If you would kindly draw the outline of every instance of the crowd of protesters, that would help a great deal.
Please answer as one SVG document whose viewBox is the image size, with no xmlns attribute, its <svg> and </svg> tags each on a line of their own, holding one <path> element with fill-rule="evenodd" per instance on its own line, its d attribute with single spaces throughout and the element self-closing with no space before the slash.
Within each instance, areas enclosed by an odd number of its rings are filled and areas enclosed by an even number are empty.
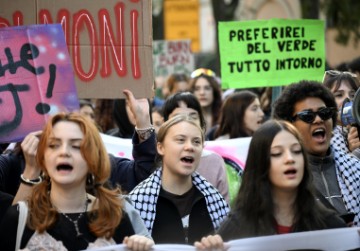
<svg viewBox="0 0 360 251">
<path fill-rule="evenodd" d="M 323 83 L 305 79 L 286 86 L 276 100 L 271 100 L 269 88 L 228 90 L 221 90 L 221 80 L 211 69 L 199 68 L 188 74 L 173 74 L 155 91 L 158 95 L 152 99 L 136 99 L 130 91 L 124 90 L 125 99 L 111 100 L 80 100 L 80 108 L 77 112 L 57 114 L 50 119 L 42 131 L 30 133 L 22 142 L 1 145 L 0 166 L 0 245 L 3 250 L 50 250 L 78 250 L 122 243 L 132 250 L 150 250 L 155 243 L 194 244 L 199 250 L 226 249 L 225 241 L 249 237 L 345 227 L 360 226 L 360 144 L 358 131 L 359 125 L 345 123 L 342 119 L 344 105 L 353 100 L 359 86 L 359 70 L 355 60 L 344 69 L 325 71 Z M 234 201 L 230 201 L 228 179 L 224 161 L 219 154 L 204 149 L 205 141 L 234 139 L 242 137 L 251 137 L 245 168 L 239 190 Z M 133 139 L 133 160 L 117 157 L 107 153 L 99 132 L 116 137 Z"/>
</svg>

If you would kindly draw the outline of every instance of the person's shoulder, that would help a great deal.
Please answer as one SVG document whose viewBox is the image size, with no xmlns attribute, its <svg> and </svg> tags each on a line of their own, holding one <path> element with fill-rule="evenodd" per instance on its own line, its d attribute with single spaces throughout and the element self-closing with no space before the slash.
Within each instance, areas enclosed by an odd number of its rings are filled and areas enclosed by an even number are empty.
<svg viewBox="0 0 360 251">
<path fill-rule="evenodd" d="M 219 127 L 219 125 L 217 124 L 210 128 L 206 134 L 206 140 L 210 140 L 211 141 L 215 139 L 215 134 L 217 130 Z"/>
<path fill-rule="evenodd" d="M 347 225 L 343 219 L 339 216 L 336 214 L 330 214 L 326 216 L 325 217 L 325 221 L 326 227 L 330 229 L 331 228 L 338 228 L 347 227 Z"/>
<path fill-rule="evenodd" d="M 9 204 L 7 210 L 5 210 L 5 214 L 3 216 L 2 223 L 3 227 L 5 225 L 11 224 L 12 225 L 17 222 L 19 215 L 19 205 L 17 204 L 13 205 Z M 4 206 L 3 204 L 2 206 Z"/>
<path fill-rule="evenodd" d="M 130 192 L 128 196 L 132 201 L 136 195 L 139 194 L 151 194 L 153 195 L 157 193 L 159 188 L 160 188 L 161 178 L 161 173 L 159 173 L 159 169 L 156 169 L 150 176 L 141 182 L 131 191 Z"/>
<path fill-rule="evenodd" d="M 319 210 L 321 215 L 324 217 L 323 219 L 326 226 L 326 228 L 336 228 L 347 227 L 347 226 L 344 220 L 340 217 L 338 213 L 333 210 L 326 207 L 322 204 L 318 204 L 318 210 Z"/>
</svg>

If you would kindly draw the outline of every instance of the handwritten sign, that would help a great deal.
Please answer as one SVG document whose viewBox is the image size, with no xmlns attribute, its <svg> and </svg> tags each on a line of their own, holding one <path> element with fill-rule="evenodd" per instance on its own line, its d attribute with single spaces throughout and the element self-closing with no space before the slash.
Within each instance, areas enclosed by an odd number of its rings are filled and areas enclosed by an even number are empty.
<svg viewBox="0 0 360 251">
<path fill-rule="evenodd" d="M 183 73 L 189 75 L 194 69 L 195 65 L 194 60 L 194 56 L 191 50 L 190 43 L 192 42 L 189 40 L 168 40 L 170 41 L 163 40 L 153 41 L 153 58 L 154 72 L 156 76 L 162 76 L 166 77 L 173 73 Z"/>
<path fill-rule="evenodd" d="M 5 142 L 20 141 L 30 132 L 42 129 L 48 116 L 60 111 L 71 111 L 79 108 L 75 84 L 74 76 L 62 29 L 58 23 L 54 25 L 39 25 L 4 28 L 0 28 L 0 142 Z"/>
<path fill-rule="evenodd" d="M 168 40 L 191 39 L 191 47 L 193 52 L 200 52 L 200 0 L 165 0 L 164 3 L 164 27 L 165 39 Z"/>
<path fill-rule="evenodd" d="M 325 67 L 325 57 L 324 22 L 320 20 L 291 20 L 274 19 L 270 20 L 264 20 L 233 22 L 219 22 L 219 41 L 222 81 L 222 88 L 242 88 L 286 85 L 304 79 L 321 81 Z"/>
<path fill-rule="evenodd" d="M 11 1 L 0 1 L 0 27 L 4 27 L 35 24 L 43 24 L 60 23 L 63 29 L 74 69 L 79 98 L 123 98 L 122 89 L 131 89 L 136 97 L 151 97 L 153 83 L 151 1 L 133 0 L 77 0 L 67 1 L 45 0 L 36 0 L 25 4 L 23 0 L 13 0 Z"/>
</svg>

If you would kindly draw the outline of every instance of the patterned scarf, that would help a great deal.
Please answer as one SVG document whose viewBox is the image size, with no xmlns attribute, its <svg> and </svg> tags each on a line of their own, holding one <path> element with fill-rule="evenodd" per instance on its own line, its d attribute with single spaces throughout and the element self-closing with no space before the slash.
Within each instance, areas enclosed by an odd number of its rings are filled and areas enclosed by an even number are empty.
<svg viewBox="0 0 360 251">
<path fill-rule="evenodd" d="M 130 192 L 128 196 L 132 201 L 134 206 L 139 212 L 141 217 L 150 233 L 152 233 L 153 224 L 155 219 L 156 213 L 156 206 L 161 186 L 161 181 L 162 169 L 160 168 L 145 180 L 138 185 Z M 208 212 L 212 221 L 213 226 L 215 230 L 219 227 L 221 222 L 225 219 L 229 212 L 229 208 L 227 203 L 218 191 L 205 179 L 196 172 L 192 173 L 192 182 L 195 187 L 202 193 L 205 198 Z"/>
<path fill-rule="evenodd" d="M 354 224 L 355 226 L 359 226 L 360 220 L 360 161 L 353 155 L 349 151 L 346 144 L 345 139 L 341 132 L 341 128 L 337 125 L 333 131 L 334 134 L 331 140 L 331 147 L 334 157 L 338 183 L 340 188 L 344 203 L 347 210 L 355 213 Z"/>
</svg>

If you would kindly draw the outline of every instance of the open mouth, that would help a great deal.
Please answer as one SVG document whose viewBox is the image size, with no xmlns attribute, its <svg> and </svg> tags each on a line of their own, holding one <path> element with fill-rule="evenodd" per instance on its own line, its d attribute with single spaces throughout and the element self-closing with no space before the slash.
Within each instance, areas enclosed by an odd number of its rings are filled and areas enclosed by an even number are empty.
<svg viewBox="0 0 360 251">
<path fill-rule="evenodd" d="M 321 128 L 317 129 L 312 132 L 312 136 L 315 138 L 319 139 L 323 139 L 325 136 L 325 130 L 324 128 Z"/>
<path fill-rule="evenodd" d="M 192 157 L 187 156 L 182 158 L 181 157 L 181 161 L 186 163 L 191 164 L 194 162 L 194 158 Z"/>
<path fill-rule="evenodd" d="M 288 170 L 284 172 L 286 176 L 287 175 L 293 175 L 297 173 L 298 172 L 294 169 L 289 169 L 291 170 Z"/>
<path fill-rule="evenodd" d="M 73 170 L 73 167 L 71 165 L 67 164 L 61 164 L 57 166 L 57 171 L 69 171 Z"/>
</svg>

